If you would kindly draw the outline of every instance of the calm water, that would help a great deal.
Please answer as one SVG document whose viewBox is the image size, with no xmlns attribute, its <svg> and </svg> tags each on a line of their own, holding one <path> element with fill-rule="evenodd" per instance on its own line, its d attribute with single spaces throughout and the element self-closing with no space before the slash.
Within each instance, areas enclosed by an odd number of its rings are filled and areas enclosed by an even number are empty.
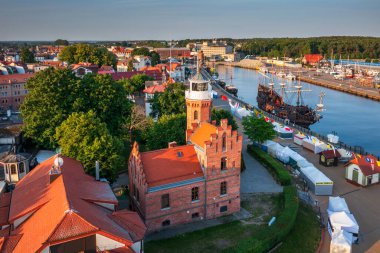
<svg viewBox="0 0 380 253">
<path fill-rule="evenodd" d="M 319 102 L 319 95 L 321 91 L 325 92 L 324 103 L 326 111 L 322 112 L 323 118 L 318 122 L 310 126 L 310 129 L 321 134 L 327 135 L 333 131 L 337 132 L 340 140 L 352 146 L 357 145 L 362 146 L 366 151 L 380 156 L 380 102 L 378 102 L 317 86 L 302 82 L 304 89 L 310 89 L 313 91 L 303 93 L 303 103 L 313 107 Z M 220 79 L 225 80 L 229 85 L 231 76 L 233 77 L 232 82 L 238 89 L 238 95 L 245 101 L 253 105 L 257 105 L 256 99 L 259 80 L 265 81 L 261 74 L 253 70 L 223 66 L 219 65 L 217 69 Z M 291 101 L 296 102 L 296 93 L 289 93 L 286 97 L 287 101 Z M 276 85 L 279 82 L 275 81 Z"/>
</svg>

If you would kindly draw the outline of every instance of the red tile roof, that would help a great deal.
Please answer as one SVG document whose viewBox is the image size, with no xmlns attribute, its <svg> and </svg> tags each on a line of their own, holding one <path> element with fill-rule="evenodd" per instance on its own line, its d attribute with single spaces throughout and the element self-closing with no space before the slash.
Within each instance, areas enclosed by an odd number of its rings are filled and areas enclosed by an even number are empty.
<svg viewBox="0 0 380 253">
<path fill-rule="evenodd" d="M 162 85 L 153 85 L 143 90 L 144 93 L 152 94 L 159 93 L 163 93 L 165 90 L 167 86 L 164 84 Z"/>
<path fill-rule="evenodd" d="M 28 73 L 26 74 L 18 74 L 4 75 L 0 75 L 0 84 L 9 84 L 14 83 L 18 84 L 21 83 L 25 83 L 27 79 L 28 79 L 34 76 L 34 74 L 32 73 Z"/>
<path fill-rule="evenodd" d="M 128 219 L 123 216 L 124 213 L 115 212 L 95 203 L 109 203 L 118 204 L 117 200 L 108 184 L 97 181 L 92 177 L 84 173 L 82 165 L 74 159 L 62 156 L 64 163 L 61 169 L 61 173 L 55 180 L 50 183 L 50 173 L 55 157 L 52 157 L 39 165 L 16 184 L 16 187 L 12 194 L 9 221 L 13 221 L 28 214 L 31 216 L 10 233 L 21 237 L 12 252 L 37 252 L 52 243 L 74 240 L 80 236 L 85 236 L 98 233 L 128 245 L 133 243 L 136 234 L 140 235 L 145 233 L 145 227 L 138 215 L 131 215 Z M 140 226 L 128 225 L 129 220 Z M 6 242 L 10 237 L 6 237 Z"/>
<path fill-rule="evenodd" d="M 319 54 L 305 54 L 304 56 L 304 60 L 305 59 L 307 63 L 317 63 L 324 58 L 323 57 L 323 56 Z"/>
<path fill-rule="evenodd" d="M 158 186 L 187 180 L 195 178 L 203 177 L 203 172 L 193 145 L 185 145 L 176 147 L 141 153 L 141 159 L 146 178 L 147 183 L 149 187 Z M 178 157 L 178 152 L 182 152 L 182 157 Z"/>
<path fill-rule="evenodd" d="M 360 169 L 365 176 L 374 175 L 372 174 L 380 173 L 380 161 L 377 160 L 375 156 L 369 155 L 365 156 L 354 154 L 354 159 L 353 159 L 347 164 L 357 164 Z"/>
<path fill-rule="evenodd" d="M 338 158 L 342 157 L 341 156 L 340 154 L 336 149 L 334 153 L 334 150 L 325 150 L 320 153 L 327 159 Z"/>
<path fill-rule="evenodd" d="M 162 79 L 162 75 L 160 71 L 156 70 L 147 70 L 145 71 L 138 71 L 122 72 L 112 73 L 110 74 L 115 81 L 119 80 L 125 78 L 125 79 L 129 79 L 135 75 L 140 74 L 145 74 L 151 77 L 155 80 L 157 81 L 161 81 Z"/>
<path fill-rule="evenodd" d="M 190 141 L 198 146 L 203 149 L 206 141 L 210 141 L 211 135 L 217 133 L 217 127 L 207 122 L 201 122 L 201 125 L 195 130 L 194 134 L 190 137 Z"/>
</svg>

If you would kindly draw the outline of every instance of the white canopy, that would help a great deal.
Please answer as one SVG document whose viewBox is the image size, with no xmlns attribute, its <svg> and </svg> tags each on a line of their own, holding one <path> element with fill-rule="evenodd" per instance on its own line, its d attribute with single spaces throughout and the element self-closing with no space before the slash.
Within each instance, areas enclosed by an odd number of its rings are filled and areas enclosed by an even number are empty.
<svg viewBox="0 0 380 253">
<path fill-rule="evenodd" d="M 299 168 L 308 167 L 314 166 L 313 165 L 313 164 L 309 162 L 305 159 L 297 161 L 297 165 Z"/>
<path fill-rule="evenodd" d="M 289 162 L 289 158 L 291 154 L 296 153 L 288 147 L 283 148 L 282 150 L 278 150 L 276 153 L 276 158 L 285 163 L 288 163 Z"/>
<path fill-rule="evenodd" d="M 350 211 L 344 198 L 338 196 L 336 197 L 329 197 L 328 211 L 333 212 L 339 212 L 343 211 L 349 213 L 350 213 Z"/>
<path fill-rule="evenodd" d="M 330 246 L 330 253 L 351 253 L 351 246 L 352 238 L 352 234 L 346 232 L 346 231 L 337 229 L 332 235 L 332 238 Z"/>
<path fill-rule="evenodd" d="M 290 156 L 293 160 L 297 162 L 300 161 L 305 160 L 305 158 L 301 156 L 301 155 L 294 151 L 290 154 Z"/>
<path fill-rule="evenodd" d="M 324 174 L 316 168 L 313 166 L 310 166 L 306 167 L 300 168 L 301 172 L 311 181 L 314 183 L 312 184 L 333 184 L 333 182 Z"/>
<path fill-rule="evenodd" d="M 346 232 L 353 233 L 358 233 L 359 231 L 359 226 L 353 215 L 349 213 L 343 211 L 339 212 L 332 212 L 328 210 L 328 214 L 332 227 L 334 231 L 338 229 L 339 230 L 345 230 Z"/>
<path fill-rule="evenodd" d="M 277 152 L 283 149 L 284 149 L 284 147 L 278 143 L 273 144 L 269 145 L 268 146 L 268 153 L 273 156 L 275 157 Z"/>
</svg>

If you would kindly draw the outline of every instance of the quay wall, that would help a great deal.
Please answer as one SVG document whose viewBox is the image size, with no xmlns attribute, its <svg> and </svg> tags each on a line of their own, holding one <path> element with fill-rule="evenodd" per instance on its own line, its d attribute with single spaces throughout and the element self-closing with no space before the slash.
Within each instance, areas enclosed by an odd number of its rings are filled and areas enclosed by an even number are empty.
<svg viewBox="0 0 380 253">
<path fill-rule="evenodd" d="M 363 97 L 374 100 L 380 102 L 380 91 L 379 94 L 372 94 L 368 92 L 365 90 L 359 90 L 355 88 L 353 89 L 348 87 L 344 85 L 341 86 L 327 81 L 315 79 L 310 78 L 301 76 L 302 77 L 296 77 L 301 79 L 299 80 L 306 82 L 316 85 L 336 90 L 354 95 Z"/>
<path fill-rule="evenodd" d="M 250 69 L 258 70 L 261 66 L 265 66 L 264 65 L 261 61 L 257 60 L 249 59 L 244 59 L 238 62 L 217 62 L 214 64 L 219 65 L 223 65 L 237 67 L 243 68 Z"/>
</svg>

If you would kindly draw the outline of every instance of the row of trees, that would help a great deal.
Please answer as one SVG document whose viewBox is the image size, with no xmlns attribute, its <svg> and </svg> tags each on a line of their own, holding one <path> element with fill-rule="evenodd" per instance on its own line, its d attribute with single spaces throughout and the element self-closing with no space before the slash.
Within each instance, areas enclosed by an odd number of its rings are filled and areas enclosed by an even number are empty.
<svg viewBox="0 0 380 253">
<path fill-rule="evenodd" d="M 353 37 L 339 36 L 337 37 L 326 37 L 304 38 L 281 38 L 259 39 L 255 39 L 241 40 L 241 50 L 247 54 L 274 57 L 299 57 L 305 54 L 316 54 L 318 53 L 330 58 L 332 53 L 337 60 L 340 56 L 346 59 L 348 58 L 365 59 L 363 58 L 380 59 L 380 38 L 366 37 Z"/>
<path fill-rule="evenodd" d="M 87 44 L 75 44 L 70 46 L 66 46 L 59 54 L 59 59 L 68 63 L 68 64 L 72 64 L 82 62 L 90 62 L 99 66 L 104 65 L 110 65 L 116 67 L 117 60 L 116 56 L 105 48 Z"/>
</svg>

